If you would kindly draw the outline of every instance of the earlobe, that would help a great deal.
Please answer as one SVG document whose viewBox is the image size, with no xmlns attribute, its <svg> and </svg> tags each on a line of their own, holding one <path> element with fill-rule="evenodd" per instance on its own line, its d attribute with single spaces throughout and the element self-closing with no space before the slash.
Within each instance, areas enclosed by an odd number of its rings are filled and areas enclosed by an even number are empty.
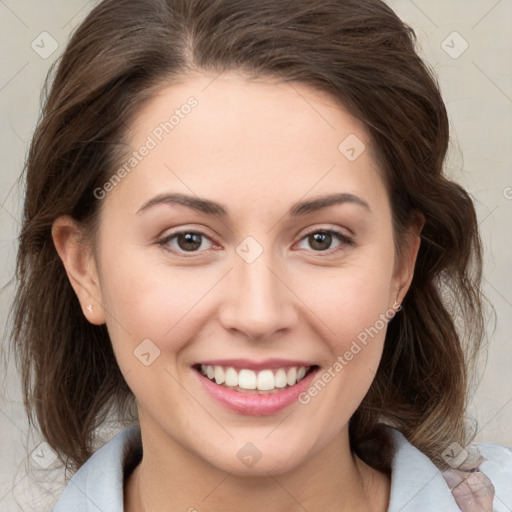
<svg viewBox="0 0 512 512">
<path fill-rule="evenodd" d="M 101 290 L 95 261 L 91 249 L 83 242 L 83 232 L 81 226 L 68 215 L 57 218 L 54 222 L 52 228 L 52 236 L 55 247 L 66 271 L 69 280 L 81 305 L 85 317 L 93 324 L 100 325 L 105 323 L 105 318 Z"/>
</svg>

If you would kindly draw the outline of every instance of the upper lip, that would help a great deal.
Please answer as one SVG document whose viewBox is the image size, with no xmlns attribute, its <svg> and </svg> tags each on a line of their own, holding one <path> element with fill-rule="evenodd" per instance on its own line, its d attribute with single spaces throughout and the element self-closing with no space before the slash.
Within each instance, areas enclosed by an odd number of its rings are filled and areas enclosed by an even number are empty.
<svg viewBox="0 0 512 512">
<path fill-rule="evenodd" d="M 295 360 L 281 359 L 268 359 L 261 361 L 256 361 L 248 359 L 238 358 L 236 359 L 224 359 L 206 360 L 197 362 L 193 366 L 199 365 L 231 367 L 241 369 L 261 370 L 268 369 L 273 369 L 297 367 L 305 367 L 316 366 L 313 362 Z"/>
</svg>

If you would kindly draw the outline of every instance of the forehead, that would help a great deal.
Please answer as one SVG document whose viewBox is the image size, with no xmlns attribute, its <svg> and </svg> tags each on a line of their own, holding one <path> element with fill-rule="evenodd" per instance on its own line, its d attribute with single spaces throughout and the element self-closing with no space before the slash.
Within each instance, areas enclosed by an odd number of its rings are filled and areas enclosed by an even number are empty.
<svg viewBox="0 0 512 512">
<path fill-rule="evenodd" d="M 224 73 L 220 75 L 197 74 L 163 89 L 149 101 L 136 117 L 129 133 L 130 151 L 136 152 L 145 146 L 150 147 L 130 171 L 119 188 L 130 188 L 132 197 L 137 196 L 137 201 L 170 189 L 225 201 L 235 199 L 265 207 L 265 199 L 289 203 L 309 194 L 313 195 L 335 192 L 364 194 L 373 202 L 382 200 L 383 187 L 370 138 L 363 124 L 351 115 L 328 94 L 301 83 L 282 83 L 273 78 L 250 79 L 235 73 Z"/>
<path fill-rule="evenodd" d="M 225 72 L 219 75 L 205 74 L 194 74 L 183 80 L 162 89 L 147 103 L 136 118 L 131 133 L 136 147 L 145 135 L 153 133 L 160 143 L 162 138 L 171 139 L 178 137 L 180 133 L 193 128 L 199 136 L 209 136 L 195 142 L 204 146 L 211 140 L 214 144 L 225 140 L 231 146 L 243 141 L 265 142 L 270 137 L 279 137 L 280 144 L 287 143 L 297 152 L 301 149 L 310 151 L 319 139 L 337 150 L 341 137 L 352 134 L 356 135 L 369 146 L 370 141 L 364 124 L 349 114 L 339 101 L 325 92 L 306 84 L 295 82 L 286 83 L 272 77 L 249 78 L 234 72 Z M 196 104 L 192 109 L 188 105 L 192 100 Z M 172 126 L 165 130 L 165 126 L 169 121 Z M 270 147 L 258 148 L 268 151 Z M 302 144 L 309 141 L 305 148 Z"/>
</svg>

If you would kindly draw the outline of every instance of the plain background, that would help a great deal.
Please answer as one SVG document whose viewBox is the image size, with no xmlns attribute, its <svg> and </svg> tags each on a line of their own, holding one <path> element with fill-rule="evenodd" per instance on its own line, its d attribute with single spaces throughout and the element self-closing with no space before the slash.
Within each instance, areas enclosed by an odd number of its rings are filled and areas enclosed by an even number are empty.
<svg viewBox="0 0 512 512">
<path fill-rule="evenodd" d="M 469 421 L 477 421 L 477 440 L 498 443 L 512 447 L 512 346 L 510 334 L 512 330 L 512 173 L 511 169 L 512 73 L 512 1 L 506 0 L 388 0 L 389 5 L 417 32 L 420 53 L 436 71 L 450 116 L 451 141 L 447 172 L 470 191 L 476 203 L 485 250 L 485 292 L 496 309 L 497 323 L 488 327 L 490 342 L 487 360 L 482 362 L 483 374 L 468 415 Z M 0 0 L 0 113 L 0 149 L 2 157 L 0 172 L 0 287 L 12 279 L 22 200 L 22 189 L 15 183 L 23 168 L 28 145 L 38 117 L 41 86 L 50 64 L 60 55 L 70 34 L 97 2 L 81 0 Z M 45 471 L 42 467 L 52 463 L 52 453 L 36 436 L 30 435 L 21 401 L 19 379 L 9 361 L 0 412 L 0 510 L 7 512 L 18 510 L 49 510 L 63 483 L 62 473 L 57 469 Z M 11 283 L 0 296 L 0 321 L 3 348 L 7 341 L 6 321 L 13 290 Z M 48 481 L 54 491 L 43 496 Z"/>
</svg>

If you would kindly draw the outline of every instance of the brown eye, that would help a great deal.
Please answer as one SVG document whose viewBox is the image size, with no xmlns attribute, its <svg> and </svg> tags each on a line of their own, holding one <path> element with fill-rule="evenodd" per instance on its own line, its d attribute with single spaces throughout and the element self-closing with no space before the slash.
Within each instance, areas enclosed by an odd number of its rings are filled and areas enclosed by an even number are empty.
<svg viewBox="0 0 512 512">
<path fill-rule="evenodd" d="M 317 250 L 321 250 L 321 251 L 329 249 L 332 242 L 332 234 L 325 232 L 318 232 L 308 236 L 308 241 L 313 249 Z"/>
<path fill-rule="evenodd" d="M 177 237 L 178 246 L 182 249 L 186 251 L 194 251 L 198 249 L 201 245 L 202 240 L 201 239 L 201 235 L 197 233 L 179 233 Z"/>
<path fill-rule="evenodd" d="M 172 233 L 157 243 L 167 250 L 178 253 L 183 252 L 203 252 L 198 250 L 203 244 L 203 239 L 210 240 L 204 233 L 191 231 L 182 231 L 180 232 Z"/>
<path fill-rule="evenodd" d="M 338 244 L 334 248 L 332 252 L 343 248 L 348 245 L 353 245 L 354 241 L 343 233 L 332 230 L 317 230 L 305 235 L 301 240 L 301 243 L 307 240 L 307 243 L 311 249 L 316 252 L 330 252 L 331 246 L 334 240 L 338 239 Z"/>
</svg>

